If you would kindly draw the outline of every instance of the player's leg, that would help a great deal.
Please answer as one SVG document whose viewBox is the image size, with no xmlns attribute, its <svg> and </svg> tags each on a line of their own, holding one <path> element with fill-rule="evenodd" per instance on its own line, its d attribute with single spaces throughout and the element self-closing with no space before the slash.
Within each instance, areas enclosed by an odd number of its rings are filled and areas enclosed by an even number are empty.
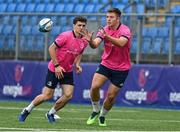
<svg viewBox="0 0 180 132">
<path fill-rule="evenodd" d="M 100 111 L 100 89 L 103 85 L 107 79 L 107 77 L 99 73 L 95 73 L 93 78 L 90 92 L 91 100 L 93 111 L 90 117 L 88 118 L 87 123 L 89 125 L 94 124 L 96 119 L 97 119 L 98 116 Z"/>
<path fill-rule="evenodd" d="M 50 99 L 51 98 L 52 98 L 54 91 L 55 87 L 57 86 L 58 80 L 55 76 L 56 75 L 52 72 L 48 70 L 48 72 L 46 78 L 46 82 L 45 86 L 46 85 L 43 90 L 41 94 L 35 97 L 33 101 L 25 108 L 24 108 L 19 116 L 19 120 L 20 122 L 24 122 L 26 118 L 30 113 L 33 109 L 35 107 L 39 105 L 43 102 Z"/>
<path fill-rule="evenodd" d="M 103 105 L 100 113 L 99 120 L 99 125 L 102 126 L 106 126 L 105 116 L 110 110 L 115 102 L 115 99 L 120 90 L 123 86 L 126 79 L 129 71 L 120 71 L 110 70 L 111 74 L 110 78 L 111 84 L 109 86 L 107 93 L 107 95 L 103 103 Z"/>
<path fill-rule="evenodd" d="M 65 106 L 72 97 L 73 95 L 74 85 L 73 72 L 68 72 L 70 73 L 64 73 L 64 78 L 60 79 L 60 83 L 62 87 L 63 91 L 63 95 L 58 99 L 54 105 L 46 115 L 48 117 L 48 121 L 51 123 L 55 122 L 54 114 L 59 110 Z"/>
<path fill-rule="evenodd" d="M 54 114 L 65 106 L 69 101 L 72 97 L 73 95 L 74 86 L 72 85 L 65 85 L 67 84 L 63 85 L 62 84 L 63 94 L 55 103 L 54 106 L 50 109 L 46 115 L 48 119 L 48 120 L 50 123 L 54 123 L 55 121 Z"/>
<path fill-rule="evenodd" d="M 20 122 L 24 122 L 27 117 L 33 109 L 35 107 L 39 105 L 43 102 L 50 99 L 51 98 L 52 98 L 54 91 L 54 89 L 51 89 L 47 87 L 45 87 L 42 93 L 42 94 L 39 95 L 35 97 L 33 101 L 25 108 L 24 108 L 19 116 L 19 120 Z"/>
<path fill-rule="evenodd" d="M 99 125 L 102 126 L 107 126 L 106 124 L 105 117 L 106 115 L 110 110 L 115 102 L 115 99 L 120 89 L 120 88 L 114 85 L 115 84 L 110 84 L 107 92 L 107 95 L 103 103 L 103 105 L 100 113 L 99 120 Z"/>
</svg>

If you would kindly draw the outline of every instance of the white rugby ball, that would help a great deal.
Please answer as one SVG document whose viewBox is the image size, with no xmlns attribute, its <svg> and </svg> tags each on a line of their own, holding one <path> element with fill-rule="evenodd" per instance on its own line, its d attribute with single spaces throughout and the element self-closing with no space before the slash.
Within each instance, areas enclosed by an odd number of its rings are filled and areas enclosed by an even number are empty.
<svg viewBox="0 0 180 132">
<path fill-rule="evenodd" d="M 53 24 L 52 20 L 49 18 L 42 18 L 44 19 L 40 20 L 38 27 L 39 25 L 39 31 L 42 32 L 48 32 L 52 30 Z"/>
</svg>

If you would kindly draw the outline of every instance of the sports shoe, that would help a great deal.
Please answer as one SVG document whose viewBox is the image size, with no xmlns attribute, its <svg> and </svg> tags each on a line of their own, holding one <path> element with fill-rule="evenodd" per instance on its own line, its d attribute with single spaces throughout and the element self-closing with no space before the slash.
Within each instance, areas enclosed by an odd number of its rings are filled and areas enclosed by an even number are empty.
<svg viewBox="0 0 180 132">
<path fill-rule="evenodd" d="M 87 125 L 89 125 L 94 124 L 100 112 L 96 113 L 98 112 L 93 112 L 90 117 L 89 117 L 87 121 Z"/>
<path fill-rule="evenodd" d="M 99 118 L 99 126 L 103 126 L 103 127 L 107 126 L 105 119 L 105 117 L 101 116 Z"/>
<path fill-rule="evenodd" d="M 31 113 L 29 112 L 25 109 L 24 109 L 19 116 L 19 122 L 25 122 L 25 121 L 27 117 L 27 116 Z"/>
<path fill-rule="evenodd" d="M 46 118 L 47 118 L 49 123 L 55 123 L 56 121 L 54 117 L 54 114 L 52 114 L 46 113 Z"/>
</svg>

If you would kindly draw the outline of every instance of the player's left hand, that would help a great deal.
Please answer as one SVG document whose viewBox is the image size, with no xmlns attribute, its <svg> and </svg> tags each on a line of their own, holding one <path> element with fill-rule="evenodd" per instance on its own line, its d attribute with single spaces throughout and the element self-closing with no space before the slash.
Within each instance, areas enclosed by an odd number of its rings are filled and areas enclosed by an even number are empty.
<svg viewBox="0 0 180 132">
<path fill-rule="evenodd" d="M 82 72 L 82 67 L 80 65 L 76 65 L 76 73 L 79 74 Z"/>
<path fill-rule="evenodd" d="M 86 30 L 81 30 L 80 34 L 85 37 L 85 38 L 88 42 L 92 40 L 92 37 L 94 32 L 89 32 L 88 29 L 84 29 Z"/>
</svg>

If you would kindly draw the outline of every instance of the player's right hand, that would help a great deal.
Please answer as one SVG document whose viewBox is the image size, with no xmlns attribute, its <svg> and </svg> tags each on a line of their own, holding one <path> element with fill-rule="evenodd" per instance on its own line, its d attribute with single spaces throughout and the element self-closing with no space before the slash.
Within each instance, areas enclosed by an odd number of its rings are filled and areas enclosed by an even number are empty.
<svg viewBox="0 0 180 132">
<path fill-rule="evenodd" d="M 59 66 L 55 68 L 55 76 L 59 79 L 63 78 L 64 77 L 63 72 L 65 72 L 64 68 L 63 68 L 60 66 Z"/>
</svg>

